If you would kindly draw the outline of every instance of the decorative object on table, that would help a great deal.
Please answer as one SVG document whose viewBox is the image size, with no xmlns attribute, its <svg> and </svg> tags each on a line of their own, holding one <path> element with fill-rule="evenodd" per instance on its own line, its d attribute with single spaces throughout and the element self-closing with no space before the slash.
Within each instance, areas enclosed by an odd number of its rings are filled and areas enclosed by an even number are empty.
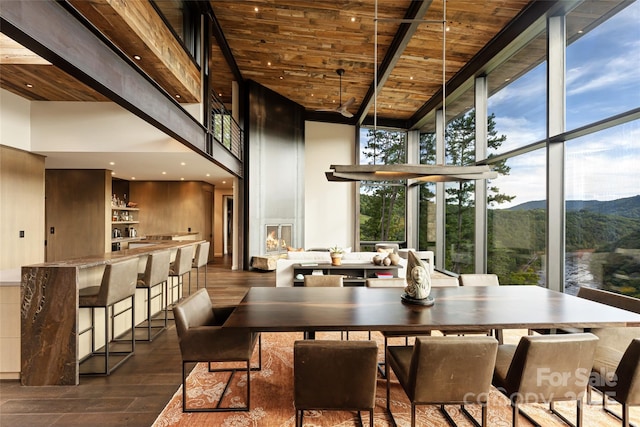
<svg viewBox="0 0 640 427">
<path fill-rule="evenodd" d="M 376 265 L 382 265 L 387 266 L 394 265 L 398 265 L 400 261 L 399 255 L 395 253 L 389 253 L 385 251 L 379 253 L 373 257 L 372 262 Z"/>
<path fill-rule="evenodd" d="M 428 266 L 416 256 L 415 252 L 410 251 L 408 255 L 408 262 L 407 269 L 408 273 L 406 277 L 407 285 L 404 292 L 401 297 L 402 301 L 406 303 L 419 305 L 430 306 L 434 304 L 434 299 L 430 296 L 431 286 L 431 279 Z"/>
<path fill-rule="evenodd" d="M 335 247 L 330 248 L 329 253 L 330 251 L 331 262 L 333 266 L 341 265 L 341 262 L 344 251 L 343 249 L 337 246 L 333 246 Z"/>
</svg>

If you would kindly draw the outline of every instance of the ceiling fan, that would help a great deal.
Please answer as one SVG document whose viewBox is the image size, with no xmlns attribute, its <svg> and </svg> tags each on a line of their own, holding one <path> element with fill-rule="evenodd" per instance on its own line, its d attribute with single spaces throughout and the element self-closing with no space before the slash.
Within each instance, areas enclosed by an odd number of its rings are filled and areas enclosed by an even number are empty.
<svg viewBox="0 0 640 427">
<path fill-rule="evenodd" d="M 340 86 L 339 99 L 340 103 L 338 107 L 331 109 L 320 109 L 316 111 L 323 112 L 337 112 L 345 117 L 350 118 L 354 115 L 347 110 L 355 101 L 355 97 L 349 98 L 343 105 L 342 100 L 342 76 L 346 70 L 341 68 L 336 70 L 336 72 L 340 77 Z"/>
</svg>

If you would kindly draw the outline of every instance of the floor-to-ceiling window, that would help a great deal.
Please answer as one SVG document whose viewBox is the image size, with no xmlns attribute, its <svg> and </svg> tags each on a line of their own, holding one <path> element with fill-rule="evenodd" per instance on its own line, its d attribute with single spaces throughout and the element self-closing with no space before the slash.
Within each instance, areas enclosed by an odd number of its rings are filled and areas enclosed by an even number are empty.
<svg viewBox="0 0 640 427">
<path fill-rule="evenodd" d="M 602 288 L 640 297 L 640 175 L 637 170 L 640 157 L 640 120 L 625 116 L 628 112 L 640 108 L 640 2 L 622 4 L 623 8 L 605 16 L 602 21 L 588 21 L 584 17 L 602 14 L 603 2 L 587 1 L 567 15 L 566 80 L 566 123 L 567 129 L 565 177 L 566 222 L 565 293 L 576 293 L 579 286 Z"/>
<path fill-rule="evenodd" d="M 435 251 L 436 231 L 436 210 L 435 212 L 436 201 L 435 197 L 436 191 L 436 187 L 435 183 L 429 182 L 420 183 L 419 190 L 419 196 L 418 239 L 418 249 Z M 419 149 L 419 158 L 420 164 L 435 164 L 436 137 L 435 132 L 425 132 L 420 134 Z"/>
<path fill-rule="evenodd" d="M 360 250 L 371 250 L 377 242 L 393 242 L 404 243 L 406 239 L 406 183 L 395 181 L 360 181 L 360 214 L 359 218 L 360 230 Z M 406 163 L 407 135 L 405 131 L 399 131 L 380 129 L 362 128 L 360 136 L 360 164 L 373 164 L 377 165 Z"/>
<path fill-rule="evenodd" d="M 534 148 L 535 143 L 546 139 L 546 91 L 546 32 L 543 25 L 529 39 L 522 42 L 523 46 L 505 61 L 494 68 L 488 76 L 488 142 L 487 150 L 489 157 L 502 156 L 502 160 L 492 163 L 499 176 L 487 183 L 487 272 L 497 274 L 501 284 L 544 284 L 545 277 L 546 231 L 546 153 L 544 148 Z"/>
</svg>

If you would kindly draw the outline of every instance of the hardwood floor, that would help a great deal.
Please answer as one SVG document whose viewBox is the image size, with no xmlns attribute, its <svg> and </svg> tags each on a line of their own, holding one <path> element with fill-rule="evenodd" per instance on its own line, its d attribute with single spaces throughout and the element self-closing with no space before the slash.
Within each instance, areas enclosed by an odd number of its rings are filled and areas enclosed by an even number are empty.
<svg viewBox="0 0 640 427">
<path fill-rule="evenodd" d="M 81 377 L 79 386 L 22 387 L 18 380 L 0 380 L 0 426 L 26 427 L 57 426 L 150 426 L 181 384 L 181 360 L 174 323 L 170 322 L 170 326 L 152 342 L 136 342 L 136 354 L 108 377 Z M 275 272 L 259 272 L 231 271 L 229 258 L 215 258 L 207 267 L 207 288 L 215 306 L 235 305 L 240 301 L 248 288 L 256 286 L 275 286 Z M 192 288 L 195 292 L 196 270 L 191 270 Z M 199 275 L 199 285 L 204 286 L 204 271 L 202 268 Z M 184 291 L 188 293 L 188 279 Z"/>
</svg>

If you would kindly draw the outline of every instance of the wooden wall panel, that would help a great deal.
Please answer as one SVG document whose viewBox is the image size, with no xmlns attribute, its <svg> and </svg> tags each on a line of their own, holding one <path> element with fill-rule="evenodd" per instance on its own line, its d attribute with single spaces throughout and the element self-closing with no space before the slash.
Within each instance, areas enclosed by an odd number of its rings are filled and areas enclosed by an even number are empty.
<svg viewBox="0 0 640 427">
<path fill-rule="evenodd" d="M 104 253 L 110 251 L 110 220 L 111 176 L 108 170 L 61 170 L 51 169 L 46 171 L 46 215 L 47 261 L 53 261 Z M 50 233 L 52 227 L 54 227 L 54 234 Z"/>
<path fill-rule="evenodd" d="M 13 148 L 0 145 L 0 270 L 15 269 L 25 265 L 42 262 L 44 257 L 45 180 L 44 157 Z M 20 231 L 24 231 L 24 237 L 20 238 Z"/>
<path fill-rule="evenodd" d="M 209 238 L 203 234 L 207 231 L 206 222 L 212 223 L 212 218 L 207 218 L 209 210 L 205 209 L 205 202 L 208 198 L 206 190 L 213 192 L 213 186 L 202 182 L 148 181 L 144 182 L 130 181 L 131 202 L 138 203 L 140 223 L 138 227 L 139 235 L 159 234 L 181 232 L 188 232 L 189 227 L 194 232 L 200 232 L 199 238 Z"/>
</svg>

